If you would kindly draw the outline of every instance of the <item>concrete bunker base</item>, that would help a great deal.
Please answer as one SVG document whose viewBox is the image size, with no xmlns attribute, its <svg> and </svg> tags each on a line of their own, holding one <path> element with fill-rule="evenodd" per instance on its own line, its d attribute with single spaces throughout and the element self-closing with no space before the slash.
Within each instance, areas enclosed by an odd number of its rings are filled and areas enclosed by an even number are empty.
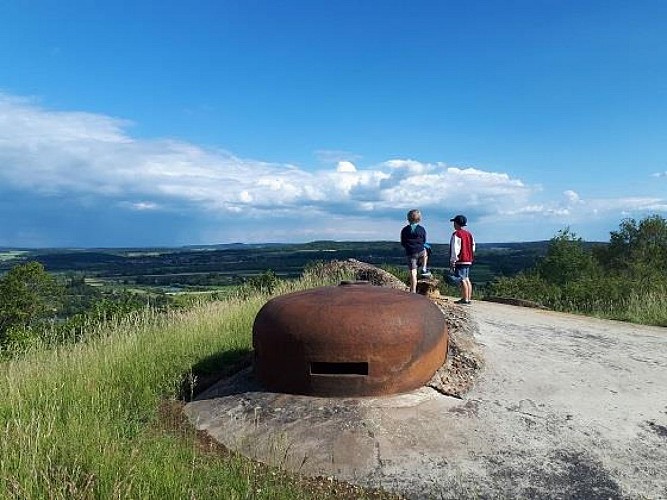
<svg viewBox="0 0 667 500">
<path fill-rule="evenodd" d="M 433 300 L 443 313 L 450 331 L 448 360 L 426 385 L 411 392 L 386 396 L 333 398 L 292 395 L 268 391 L 255 379 L 251 367 L 217 383 L 185 406 L 185 413 L 196 428 L 206 432 L 215 440 L 229 449 L 264 463 L 309 476 L 331 477 L 364 487 L 385 489 L 412 498 L 424 498 L 432 495 L 453 498 L 450 494 L 461 489 L 450 489 L 448 480 L 443 483 L 443 464 L 449 464 L 449 476 L 455 479 L 463 475 L 478 477 L 478 469 L 459 471 L 454 457 L 466 452 L 471 436 L 482 436 L 475 423 L 476 404 L 461 398 L 470 390 L 482 367 L 482 356 L 474 335 L 475 327 L 466 310 L 443 298 Z M 426 494 L 424 485 L 430 485 Z M 448 495 L 439 495 L 440 490 Z"/>
<path fill-rule="evenodd" d="M 460 416 L 472 409 L 465 401 L 444 395 L 427 386 L 405 394 L 377 397 L 351 398 L 328 398 L 264 392 L 249 368 L 211 388 L 185 407 L 186 413 L 197 429 L 205 431 L 221 444 L 246 456 L 283 469 L 308 475 L 330 477 L 368 487 L 388 487 L 387 482 L 403 483 L 402 493 L 410 482 L 415 482 L 415 491 L 419 490 L 418 481 L 431 468 L 446 457 L 449 449 L 465 446 L 459 425 L 467 425 Z"/>
</svg>

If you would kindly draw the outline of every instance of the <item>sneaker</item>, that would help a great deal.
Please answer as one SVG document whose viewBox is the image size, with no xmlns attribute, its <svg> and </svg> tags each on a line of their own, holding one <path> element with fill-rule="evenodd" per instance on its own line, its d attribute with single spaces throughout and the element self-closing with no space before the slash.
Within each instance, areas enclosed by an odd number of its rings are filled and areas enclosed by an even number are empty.
<svg viewBox="0 0 667 500">
<path fill-rule="evenodd" d="M 431 277 L 432 275 L 432 273 L 430 271 L 426 270 L 422 270 L 420 274 L 421 274 L 422 277 Z"/>
<path fill-rule="evenodd" d="M 471 301 L 463 299 L 460 299 L 454 302 L 455 304 L 464 305 L 470 305 L 471 303 Z"/>
</svg>

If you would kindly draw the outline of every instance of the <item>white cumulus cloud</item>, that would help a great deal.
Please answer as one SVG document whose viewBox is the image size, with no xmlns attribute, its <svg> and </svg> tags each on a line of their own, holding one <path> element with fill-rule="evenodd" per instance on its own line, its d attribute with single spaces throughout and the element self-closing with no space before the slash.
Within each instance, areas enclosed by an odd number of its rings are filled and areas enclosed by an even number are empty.
<svg viewBox="0 0 667 500">
<path fill-rule="evenodd" d="M 129 211 L 151 212 L 184 210 L 201 213 L 203 217 L 230 214 L 265 219 L 311 215 L 329 219 L 340 228 L 345 226 L 344 218 L 402 220 L 405 210 L 416 207 L 433 217 L 449 217 L 454 213 L 464 213 L 479 220 L 544 217 L 559 220 L 593 214 L 640 210 L 666 211 L 666 198 L 584 199 L 576 190 L 568 190 L 551 202 L 544 191 L 504 172 L 496 172 L 473 166 L 465 167 L 396 158 L 377 164 L 360 167 L 358 157 L 342 151 L 319 151 L 320 155 L 333 161 L 323 168 L 276 163 L 238 157 L 226 150 L 206 148 L 187 142 L 169 139 L 142 139 L 131 136 L 131 121 L 93 113 L 51 110 L 35 101 L 0 94 L 0 196 L 3 188 L 33 196 L 52 197 L 60 196 L 90 204 L 91 199 Z M 303 232 L 313 230 L 303 223 Z"/>
<path fill-rule="evenodd" d="M 362 170 L 349 160 L 338 160 L 335 169 L 307 169 L 295 166 L 240 158 L 223 150 L 205 149 L 193 144 L 165 139 L 146 140 L 133 138 L 129 133 L 130 122 L 102 115 L 49 110 L 32 101 L 1 96 L 0 104 L 0 179 L 12 187 L 42 194 L 94 195 L 127 202 L 126 206 L 136 210 L 164 208 L 186 203 L 206 211 L 238 212 L 242 207 L 247 214 L 264 214 L 269 216 L 277 209 L 298 211 L 306 206 L 333 213 L 391 211 L 416 205 L 437 207 L 443 204 L 463 206 L 500 207 L 526 198 L 533 190 L 505 174 L 470 168 L 460 169 L 443 164 L 395 159 Z M 160 200 L 150 207 L 141 203 L 146 198 Z"/>
<path fill-rule="evenodd" d="M 356 167 L 352 162 L 348 161 L 339 161 L 336 168 L 337 172 L 344 172 L 353 173 L 357 171 Z"/>
<path fill-rule="evenodd" d="M 567 190 L 563 193 L 569 203 L 572 204 L 577 204 L 582 203 L 582 201 L 578 193 L 572 190 Z"/>
</svg>

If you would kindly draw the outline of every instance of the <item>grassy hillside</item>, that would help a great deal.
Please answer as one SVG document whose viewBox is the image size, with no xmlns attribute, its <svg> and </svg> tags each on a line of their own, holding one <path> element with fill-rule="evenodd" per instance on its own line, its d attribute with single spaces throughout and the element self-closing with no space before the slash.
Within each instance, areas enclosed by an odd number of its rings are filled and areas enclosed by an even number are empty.
<svg viewBox="0 0 667 500">
<path fill-rule="evenodd" d="M 0 364 L 0 475 L 0 497 L 20 499 L 53 498 L 71 499 L 96 498 L 221 498 L 321 498 L 384 497 L 381 493 L 355 491 L 353 495 L 342 485 L 324 481 L 309 481 L 260 467 L 242 457 L 221 453 L 176 422 L 168 402 L 175 403 L 185 381 L 192 378 L 192 367 L 208 359 L 233 361 L 248 351 L 251 345 L 251 327 L 256 313 L 268 297 L 259 295 L 250 298 L 210 302 L 186 311 L 159 314 L 146 310 L 88 333 L 87 341 L 54 349 L 36 349 Z M 324 284 L 311 279 L 284 284 L 280 292 Z"/>
</svg>

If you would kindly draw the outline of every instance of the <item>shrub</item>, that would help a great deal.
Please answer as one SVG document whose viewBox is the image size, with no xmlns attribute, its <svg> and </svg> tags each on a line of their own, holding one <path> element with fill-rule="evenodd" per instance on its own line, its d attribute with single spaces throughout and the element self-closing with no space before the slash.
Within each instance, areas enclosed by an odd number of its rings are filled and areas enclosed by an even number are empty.
<svg viewBox="0 0 667 500">
<path fill-rule="evenodd" d="M 33 326 L 53 315 L 61 305 L 63 289 L 56 282 L 53 277 L 46 272 L 41 264 L 37 262 L 30 262 L 13 267 L 0 281 L 0 343 L 6 335 L 8 331 Z"/>
</svg>

